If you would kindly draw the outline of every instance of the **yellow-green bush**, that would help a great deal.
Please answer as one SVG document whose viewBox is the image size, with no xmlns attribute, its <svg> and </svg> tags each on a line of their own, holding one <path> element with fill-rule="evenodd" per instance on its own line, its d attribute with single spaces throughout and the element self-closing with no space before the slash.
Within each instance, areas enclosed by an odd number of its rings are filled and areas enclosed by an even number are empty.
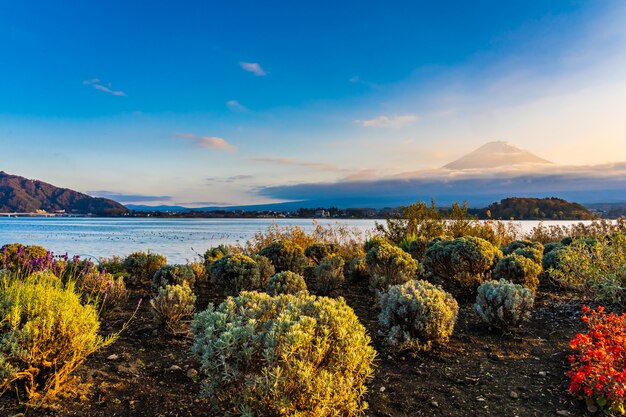
<svg viewBox="0 0 626 417">
<path fill-rule="evenodd" d="M 535 292 L 539 284 L 539 276 L 542 271 L 541 265 L 529 258 L 519 255 L 516 250 L 513 254 L 505 256 L 498 261 L 492 273 L 494 279 L 503 279 L 523 286 Z"/>
<path fill-rule="evenodd" d="M 303 250 L 300 246 L 290 241 L 278 241 L 262 249 L 258 254 L 266 257 L 271 261 L 275 268 L 276 272 L 290 271 L 295 273 L 302 274 L 308 262 Z"/>
<path fill-rule="evenodd" d="M 98 334 L 100 325 L 96 306 L 89 304 L 83 305 L 71 281 L 65 285 L 56 277 L 50 274 L 45 273 L 18 279 L 10 280 L 5 277 L 0 288 L 0 391 L 15 390 L 31 399 L 40 396 L 50 397 L 59 392 L 70 375 L 89 355 L 113 343 L 116 336 L 104 338 Z"/>
<path fill-rule="evenodd" d="M 504 255 L 516 254 L 530 259 L 539 264 L 541 264 L 544 253 L 544 246 L 539 242 L 535 242 L 527 240 L 517 240 L 512 242 L 502 250 Z"/>
<path fill-rule="evenodd" d="M 337 255 L 329 255 L 321 260 L 319 264 L 312 270 L 312 281 L 309 286 L 318 294 L 325 295 L 331 291 L 340 287 L 343 283 L 345 279 L 343 271 L 344 269 L 345 262 L 341 256 Z"/>
<path fill-rule="evenodd" d="M 417 262 L 407 253 L 398 247 L 383 243 L 372 247 L 366 254 L 366 262 L 369 274 L 369 281 L 370 287 L 374 290 L 386 290 L 389 286 L 403 283 L 416 278 L 416 274 L 418 267 Z"/>
<path fill-rule="evenodd" d="M 268 281 L 266 291 L 268 294 L 273 296 L 281 294 L 297 294 L 301 292 L 308 292 L 306 283 L 304 277 L 298 274 L 289 271 L 285 271 L 274 275 Z"/>
<path fill-rule="evenodd" d="M 485 282 L 479 286 L 476 301 L 474 305 L 474 309 L 480 318 L 491 327 L 503 330 L 520 325 L 521 323 L 529 318 L 533 307 L 535 297 L 533 292 L 529 289 L 522 286 L 503 279 L 497 281 L 489 281 Z"/>
<path fill-rule="evenodd" d="M 257 263 L 250 257 L 240 254 L 234 254 L 225 256 L 212 263 L 210 270 L 211 283 L 219 288 L 226 294 L 235 295 L 242 291 L 258 290 L 261 289 L 260 272 Z"/>
<path fill-rule="evenodd" d="M 128 282 L 137 285 L 150 283 L 154 275 L 158 269 L 166 265 L 167 259 L 161 255 L 149 252 L 136 252 L 127 256 L 124 262 L 124 268 L 128 274 Z"/>
<path fill-rule="evenodd" d="M 210 248 L 206 251 L 203 257 L 204 259 L 204 268 L 207 278 L 210 278 L 210 268 L 213 263 L 218 260 L 225 256 L 230 255 L 232 252 L 231 248 L 225 245 L 218 245 L 220 246 Z"/>
<path fill-rule="evenodd" d="M 149 301 L 154 315 L 157 321 L 169 332 L 173 334 L 184 334 L 189 332 L 189 324 L 192 318 L 195 307 L 196 297 L 186 281 L 180 285 L 167 285 L 164 287 L 160 287 L 156 296 Z"/>
<path fill-rule="evenodd" d="M 267 285 L 270 278 L 276 274 L 275 269 L 271 261 L 267 258 L 263 256 L 259 255 L 253 255 L 252 258 L 257 264 L 258 266 L 260 278 L 260 288 L 265 288 Z"/>
<path fill-rule="evenodd" d="M 423 267 L 428 278 L 438 284 L 442 284 L 446 290 L 456 294 L 474 294 L 479 284 L 485 281 L 498 259 L 502 256 L 502 252 L 496 247 L 484 239 L 473 237 L 462 237 L 451 240 L 443 240 L 433 243 L 426 252 Z"/>
<path fill-rule="evenodd" d="M 98 270 L 114 275 L 116 277 L 124 276 L 127 274 L 124 268 L 124 258 L 117 256 L 113 256 L 108 258 L 100 258 L 98 264 Z"/>
<path fill-rule="evenodd" d="M 384 334 L 389 345 L 397 349 L 428 350 L 434 344 L 443 344 L 447 342 L 453 331 L 458 316 L 458 304 L 452 295 L 444 291 L 439 287 L 422 280 L 412 280 L 402 284 L 389 287 L 388 291 L 382 293 L 379 298 L 379 303 L 381 310 L 378 319 L 381 330 Z"/>
<path fill-rule="evenodd" d="M 305 250 L 304 254 L 316 264 L 319 264 L 323 258 L 325 258 L 331 255 L 336 255 L 339 250 L 339 245 L 332 243 L 315 243 L 315 244 L 308 246 Z"/>
<path fill-rule="evenodd" d="M 369 274 L 367 268 L 366 258 L 363 254 L 363 256 L 358 256 L 353 259 L 350 263 L 348 268 L 348 272 L 351 279 L 356 282 L 365 280 L 369 279 Z"/>
<path fill-rule="evenodd" d="M 179 264 L 175 265 L 165 265 L 157 270 L 153 276 L 152 281 L 152 289 L 154 292 L 158 292 L 159 288 L 169 285 L 182 285 L 185 281 L 191 289 L 193 288 L 196 280 L 196 274 L 191 266 L 187 264 Z"/>
<path fill-rule="evenodd" d="M 372 365 L 375 354 L 365 330 L 352 310 L 342 298 L 337 299 L 302 295 L 280 295 L 275 297 L 255 292 L 242 292 L 237 298 L 230 297 L 216 308 L 211 303 L 207 310 L 196 315 L 192 327 L 195 338 L 194 350 L 201 362 L 201 367 L 205 376 L 203 393 L 209 398 L 215 414 L 225 416 L 297 416 L 306 417 L 353 416 L 362 413 L 366 406 L 363 397 L 366 390 L 365 383 L 372 375 Z"/>
</svg>

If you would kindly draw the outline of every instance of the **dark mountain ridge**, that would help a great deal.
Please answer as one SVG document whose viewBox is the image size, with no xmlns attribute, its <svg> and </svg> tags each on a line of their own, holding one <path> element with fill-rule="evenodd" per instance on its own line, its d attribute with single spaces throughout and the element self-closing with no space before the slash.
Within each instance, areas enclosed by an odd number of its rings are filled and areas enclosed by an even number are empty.
<svg viewBox="0 0 626 417">
<path fill-rule="evenodd" d="M 73 214 L 89 214 L 97 216 L 118 216 L 126 214 L 130 211 L 123 205 L 115 201 L 103 198 L 97 198 L 65 188 L 60 188 L 38 180 L 32 180 L 0 171 L 0 212 L 7 213 L 32 213 L 44 211 L 48 213 L 58 213 L 63 212 Z"/>
</svg>

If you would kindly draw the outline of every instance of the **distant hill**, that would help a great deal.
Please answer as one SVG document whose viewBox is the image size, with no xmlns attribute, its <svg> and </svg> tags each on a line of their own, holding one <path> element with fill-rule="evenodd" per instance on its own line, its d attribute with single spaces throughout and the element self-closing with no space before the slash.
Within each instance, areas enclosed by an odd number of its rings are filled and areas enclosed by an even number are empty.
<svg viewBox="0 0 626 417">
<path fill-rule="evenodd" d="M 96 198 L 65 188 L 60 188 L 38 180 L 32 180 L 0 171 L 0 212 L 9 213 L 33 213 L 41 210 L 51 213 L 63 211 L 75 214 L 92 214 L 98 216 L 117 216 L 128 213 L 128 209 L 120 203 L 104 198 Z"/>
<path fill-rule="evenodd" d="M 485 208 L 480 210 L 479 217 L 506 220 L 512 219 L 519 220 L 590 220 L 595 218 L 595 215 L 586 208 L 577 203 L 572 203 L 559 198 L 507 198 L 502 200 L 498 203 L 494 203 Z"/>
<path fill-rule="evenodd" d="M 474 169 L 485 169 L 523 165 L 550 164 L 552 163 L 525 150 L 516 147 L 504 141 L 496 141 L 487 143 L 474 151 L 442 167 L 455 170 Z"/>
</svg>

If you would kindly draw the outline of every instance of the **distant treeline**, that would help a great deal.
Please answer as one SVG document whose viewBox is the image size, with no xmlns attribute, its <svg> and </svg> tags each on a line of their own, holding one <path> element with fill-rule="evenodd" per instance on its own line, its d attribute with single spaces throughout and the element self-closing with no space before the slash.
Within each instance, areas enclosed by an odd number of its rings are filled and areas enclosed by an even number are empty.
<svg viewBox="0 0 626 417">
<path fill-rule="evenodd" d="M 481 219 L 512 220 L 589 220 L 599 217 L 581 205 L 557 198 L 508 198 L 479 209 L 470 209 L 465 205 L 465 213 L 469 216 Z M 303 208 L 293 211 L 255 211 L 233 210 L 171 212 L 153 211 L 155 212 L 133 211 L 130 216 L 141 217 L 180 218 L 324 218 L 347 219 L 383 219 L 402 211 L 403 207 L 378 209 L 370 208 L 356 208 L 342 209 L 335 207 L 327 208 Z M 437 207 L 433 201 L 430 207 L 430 212 L 445 217 L 453 214 L 453 208 Z"/>
</svg>

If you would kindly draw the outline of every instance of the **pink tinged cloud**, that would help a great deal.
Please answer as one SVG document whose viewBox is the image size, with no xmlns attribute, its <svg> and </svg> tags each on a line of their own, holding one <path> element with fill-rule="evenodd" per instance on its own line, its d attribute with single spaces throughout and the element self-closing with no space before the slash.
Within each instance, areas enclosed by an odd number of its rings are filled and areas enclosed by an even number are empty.
<svg viewBox="0 0 626 417">
<path fill-rule="evenodd" d="M 260 64 L 257 63 L 241 62 L 240 63 L 241 68 L 256 75 L 257 76 L 263 76 L 267 75 L 267 74 Z"/>
<path fill-rule="evenodd" d="M 191 133 L 176 133 L 174 136 L 179 139 L 183 139 L 193 141 L 197 146 L 228 151 L 235 151 L 238 149 L 223 138 L 212 136 L 201 136 Z"/>
</svg>

